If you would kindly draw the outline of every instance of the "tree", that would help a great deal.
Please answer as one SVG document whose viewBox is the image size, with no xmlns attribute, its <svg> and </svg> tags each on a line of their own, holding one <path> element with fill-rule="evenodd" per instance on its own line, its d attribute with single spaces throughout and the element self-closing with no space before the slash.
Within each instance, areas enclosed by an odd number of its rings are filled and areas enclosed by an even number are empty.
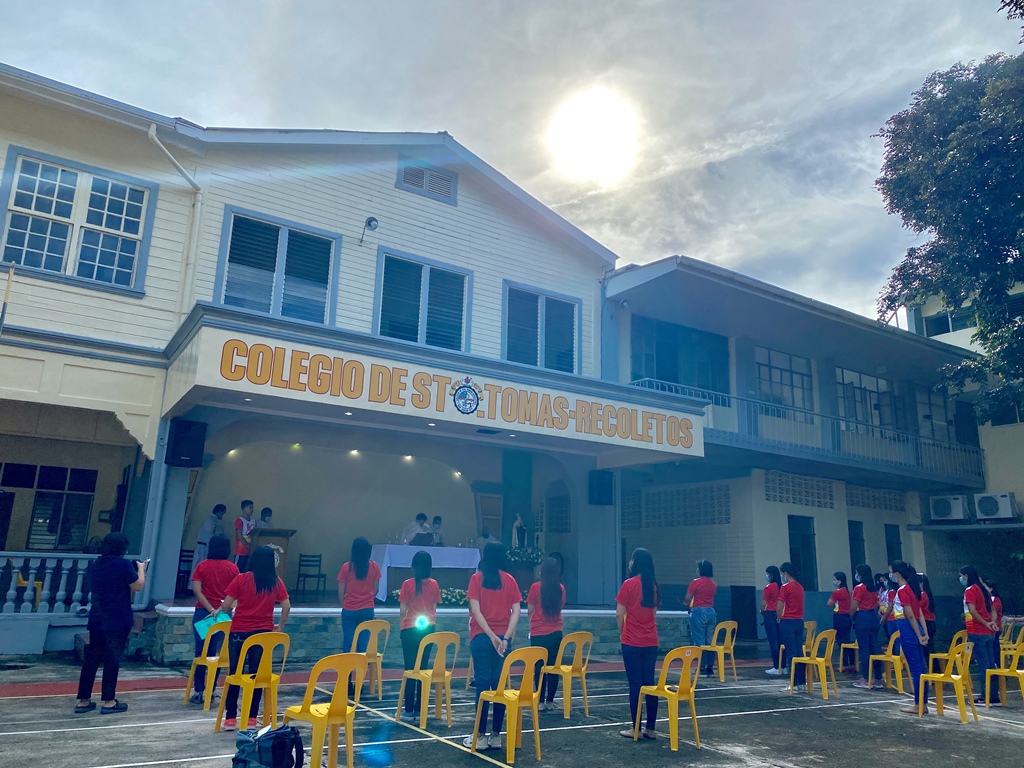
<svg viewBox="0 0 1024 768">
<path fill-rule="evenodd" d="M 1005 11 L 1009 20 L 1019 20 L 1024 19 L 1024 0 L 1001 0 L 1000 11 Z M 1021 41 L 1024 42 L 1024 36 Z"/>
<path fill-rule="evenodd" d="M 1014 317 L 1008 302 L 1008 290 L 1024 281 L 1024 55 L 999 55 L 988 56 L 981 64 L 958 64 L 947 71 L 933 72 L 913 95 L 911 106 L 890 118 L 879 132 L 885 143 L 884 163 L 876 184 L 890 213 L 900 215 L 906 228 L 932 237 L 925 245 L 911 248 L 893 272 L 878 301 L 879 317 L 889 317 L 899 306 L 920 306 L 928 297 L 939 296 L 952 309 L 969 302 L 978 320 L 975 338 L 985 352 L 981 359 L 970 359 L 946 371 L 951 386 L 963 389 L 970 381 L 981 387 L 978 420 L 987 421 L 993 412 L 1024 401 L 1024 318 Z"/>
</svg>

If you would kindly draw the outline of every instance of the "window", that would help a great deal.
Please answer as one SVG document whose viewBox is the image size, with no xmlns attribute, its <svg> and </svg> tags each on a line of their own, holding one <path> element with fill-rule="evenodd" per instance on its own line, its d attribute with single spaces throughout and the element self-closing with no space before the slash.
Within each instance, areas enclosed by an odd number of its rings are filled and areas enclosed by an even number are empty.
<svg viewBox="0 0 1024 768">
<path fill-rule="evenodd" d="M 842 429 L 867 434 L 872 434 L 871 426 L 892 428 L 896 427 L 895 403 L 891 383 L 884 379 L 837 367 L 836 372 L 839 412 Z"/>
<path fill-rule="evenodd" d="M 725 394 L 730 392 L 728 338 L 719 335 L 633 314 L 631 321 L 631 381 L 648 378 Z"/>
<path fill-rule="evenodd" d="M 6 214 L 1 260 L 41 271 L 41 275 L 61 276 L 86 281 L 89 285 L 140 290 L 144 282 L 145 250 L 156 194 L 156 185 L 63 160 L 11 147 L 3 180 Z"/>
<path fill-rule="evenodd" d="M 400 157 L 398 165 L 398 176 L 396 182 L 396 188 L 412 192 L 452 205 L 457 205 L 457 188 L 458 177 L 456 173 L 444 169 L 407 158 Z"/>
<path fill-rule="evenodd" d="M 903 556 L 900 525 L 895 524 L 884 524 L 887 564 L 890 564 L 898 560 L 902 560 Z"/>
<path fill-rule="evenodd" d="M 858 565 L 866 563 L 866 556 L 864 534 L 864 524 L 860 521 L 848 520 L 848 526 L 850 553 L 851 560 L 850 581 L 851 586 L 853 582 L 853 575 Z"/>
<path fill-rule="evenodd" d="M 228 208 L 225 215 L 228 226 L 226 242 L 221 244 L 227 255 L 222 261 L 224 272 L 222 298 L 223 304 L 288 318 L 317 323 L 333 322 L 336 288 L 334 280 L 336 255 L 340 250 L 340 236 L 251 215 L 238 213 Z"/>
<path fill-rule="evenodd" d="M 992 426 L 1006 426 L 1021 423 L 1021 417 L 1024 412 L 1022 405 L 1011 402 L 1001 406 L 992 412 L 990 422 Z"/>
<path fill-rule="evenodd" d="M 789 408 L 812 410 L 814 401 L 811 365 L 809 359 L 759 346 L 755 350 L 759 398 L 762 402 L 782 407 L 774 408 L 762 406 L 761 412 L 767 415 L 813 424 L 813 416 L 808 413 L 801 413 L 789 410 Z"/>
<path fill-rule="evenodd" d="M 943 311 L 923 318 L 925 334 L 928 338 L 952 332 L 976 327 L 977 321 L 974 310 L 968 307 L 953 311 Z"/>
<path fill-rule="evenodd" d="M 463 350 L 465 342 L 466 305 L 468 274 L 388 254 L 384 254 L 379 316 L 379 334 L 384 336 L 446 349 Z"/>
<path fill-rule="evenodd" d="M 818 585 L 814 525 L 814 518 L 807 516 L 788 515 L 788 524 L 790 555 L 790 560 L 796 567 L 799 573 L 798 581 L 807 591 L 817 591 Z"/>
<path fill-rule="evenodd" d="M 509 361 L 570 373 L 577 373 L 577 351 L 576 344 L 579 301 L 560 298 L 509 286 L 506 293 L 505 344 L 505 358 Z"/>
<path fill-rule="evenodd" d="M 49 466 L 6 464 L 0 485 L 35 488 L 32 511 L 26 549 L 32 551 L 81 551 L 86 544 L 98 474 L 96 470 Z"/>
<path fill-rule="evenodd" d="M 953 417 L 953 410 L 950 406 L 946 392 L 919 386 L 916 391 L 916 397 L 919 428 L 920 434 L 924 437 L 946 442 L 952 442 L 954 422 Z"/>
</svg>

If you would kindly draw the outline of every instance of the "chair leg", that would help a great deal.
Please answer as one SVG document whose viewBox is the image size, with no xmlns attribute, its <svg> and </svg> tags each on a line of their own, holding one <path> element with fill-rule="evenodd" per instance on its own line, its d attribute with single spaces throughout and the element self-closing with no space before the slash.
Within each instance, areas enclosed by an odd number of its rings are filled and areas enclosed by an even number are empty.
<svg viewBox="0 0 1024 768">
<path fill-rule="evenodd" d="M 354 737 L 353 733 L 354 729 L 354 715 L 346 718 L 345 731 L 346 753 L 347 768 L 353 768 L 353 743 Z"/>
<path fill-rule="evenodd" d="M 452 728 L 452 701 L 451 682 L 449 677 L 443 685 L 446 702 L 447 718 L 447 724 L 448 728 Z"/>
<path fill-rule="evenodd" d="M 734 682 L 738 682 L 738 679 L 735 661 L 734 653 L 729 653 L 732 670 L 734 675 Z"/>
<path fill-rule="evenodd" d="M 700 749 L 700 744 L 698 724 L 695 708 L 695 702 L 692 693 L 689 699 L 689 704 L 694 732 L 695 743 L 697 748 Z"/>
<path fill-rule="evenodd" d="M 992 677 L 991 670 L 986 671 L 984 692 L 985 696 L 985 707 L 986 709 L 990 708 L 990 695 L 991 683 Z"/>
<path fill-rule="evenodd" d="M 378 701 L 381 701 L 383 697 L 382 678 L 382 659 L 378 656 L 375 666 L 375 672 L 378 696 Z"/>
<path fill-rule="evenodd" d="M 965 697 L 973 714 L 975 722 L 978 722 L 978 717 L 973 695 L 970 688 L 970 679 L 968 674 L 965 680 L 963 678 L 961 681 L 965 689 L 966 695 Z"/>
<path fill-rule="evenodd" d="M 215 679 L 218 668 L 207 668 L 206 687 L 204 691 L 204 711 L 209 711 L 212 703 L 212 698 L 214 687 L 213 682 Z"/>
<path fill-rule="evenodd" d="M 667 701 L 668 708 L 670 743 L 670 749 L 673 751 L 678 751 L 678 702 Z"/>
<path fill-rule="evenodd" d="M 725 656 L 724 649 L 718 648 L 716 650 L 716 654 L 718 665 L 718 674 L 719 682 L 725 682 Z"/>
<path fill-rule="evenodd" d="M 477 750 L 477 744 L 479 732 L 482 708 L 482 701 L 478 701 L 472 738 L 471 752 L 475 753 Z"/>
<path fill-rule="evenodd" d="M 395 719 L 396 723 L 400 721 L 400 715 L 403 708 L 407 678 L 403 674 L 403 676 L 400 682 L 400 688 L 398 696 L 398 701 L 396 709 Z"/>
<path fill-rule="evenodd" d="M 324 721 L 310 723 L 312 726 L 312 733 L 310 739 L 310 766 L 318 766 L 322 765 L 322 757 L 325 744 L 326 730 L 326 726 Z"/>
<path fill-rule="evenodd" d="M 183 701 L 183 705 L 187 705 L 192 688 L 197 665 L 197 660 L 193 660 L 187 680 Z M 209 684 L 206 688 L 210 688 Z"/>
<path fill-rule="evenodd" d="M 560 675 L 562 680 L 563 688 L 563 715 L 564 719 L 570 719 L 571 711 L 572 681 L 571 673 L 568 675 Z M 584 686 L 584 704 L 586 712 L 586 695 Z"/>
<path fill-rule="evenodd" d="M 953 684 L 954 688 L 954 692 L 957 699 L 959 712 L 962 724 L 967 724 L 966 705 L 964 691 L 962 681 L 954 680 Z M 938 683 L 940 687 L 943 683 Z"/>
<path fill-rule="evenodd" d="M 825 662 L 823 661 L 812 666 L 808 665 L 809 670 L 813 668 L 817 673 L 822 691 L 823 700 L 828 700 L 829 696 L 828 687 L 828 683 L 826 671 Z"/>
<path fill-rule="evenodd" d="M 534 738 L 536 760 L 541 761 L 540 727 L 539 729 L 539 714 L 537 705 L 535 701 L 532 706 Z"/>
<path fill-rule="evenodd" d="M 634 742 L 638 741 L 640 732 L 640 726 L 645 700 L 645 696 L 641 693 L 637 708 L 637 713 L 634 728 Z"/>
<path fill-rule="evenodd" d="M 424 681 L 420 681 L 420 692 L 421 698 L 419 718 L 419 727 L 425 731 L 428 719 L 429 707 L 430 685 Z"/>
<path fill-rule="evenodd" d="M 438 683 L 432 686 L 434 688 L 435 704 L 435 718 L 440 720 L 442 712 L 442 707 L 441 684 Z"/>
<path fill-rule="evenodd" d="M 247 728 L 247 723 L 253 695 L 253 689 L 247 686 L 242 686 L 240 700 L 241 698 L 240 707 L 238 713 L 238 718 Z"/>
<path fill-rule="evenodd" d="M 790 672 L 790 680 L 789 693 L 792 694 L 794 690 L 795 671 L 796 665 L 795 660 L 791 659 L 789 662 Z"/>
<path fill-rule="evenodd" d="M 334 723 L 328 728 L 329 740 L 328 768 L 337 768 L 339 743 L 339 732 L 340 724 Z"/>
<path fill-rule="evenodd" d="M 225 710 L 225 702 L 227 697 L 228 685 L 225 681 L 221 694 L 214 730 L 215 733 L 220 733 Z"/>
<path fill-rule="evenodd" d="M 515 750 L 520 723 L 521 711 L 519 707 L 507 706 L 507 713 L 506 718 L 507 722 L 506 739 L 506 762 L 510 765 L 514 763 L 515 757 Z"/>
<path fill-rule="evenodd" d="M 582 671 L 580 678 L 584 707 L 585 717 L 589 717 L 589 710 L 587 693 L 586 686 L 586 673 Z M 568 679 L 571 681 L 571 677 Z"/>
<path fill-rule="evenodd" d="M 944 686 L 941 681 L 936 681 L 933 685 L 935 692 L 936 709 L 937 715 L 942 716 L 944 711 L 944 697 L 943 699 Z"/>
</svg>

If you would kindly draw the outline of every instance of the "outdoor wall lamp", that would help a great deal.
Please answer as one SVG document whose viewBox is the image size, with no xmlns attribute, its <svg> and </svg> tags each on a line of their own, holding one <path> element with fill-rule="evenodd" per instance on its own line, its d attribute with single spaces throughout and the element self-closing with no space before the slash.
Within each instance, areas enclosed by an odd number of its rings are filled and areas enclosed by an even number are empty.
<svg viewBox="0 0 1024 768">
<path fill-rule="evenodd" d="M 365 220 L 361 235 L 359 240 L 359 244 L 362 244 L 366 230 L 375 231 L 379 225 L 378 219 L 371 216 Z"/>
</svg>

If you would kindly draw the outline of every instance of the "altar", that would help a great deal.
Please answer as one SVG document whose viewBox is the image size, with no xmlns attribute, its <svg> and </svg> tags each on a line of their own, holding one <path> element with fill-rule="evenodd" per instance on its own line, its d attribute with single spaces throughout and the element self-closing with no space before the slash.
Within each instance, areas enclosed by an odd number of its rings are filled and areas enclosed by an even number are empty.
<svg viewBox="0 0 1024 768">
<path fill-rule="evenodd" d="M 376 597 L 382 602 L 386 600 L 389 594 L 388 573 L 389 568 L 409 568 L 416 552 L 423 550 L 431 555 L 433 569 L 462 569 L 468 571 L 466 581 L 468 585 L 469 575 L 476 570 L 480 560 L 480 551 L 474 547 L 429 547 L 386 544 L 388 545 L 373 545 L 370 558 L 380 565 L 382 575 Z M 395 584 L 390 587 L 397 590 L 401 584 Z"/>
</svg>

